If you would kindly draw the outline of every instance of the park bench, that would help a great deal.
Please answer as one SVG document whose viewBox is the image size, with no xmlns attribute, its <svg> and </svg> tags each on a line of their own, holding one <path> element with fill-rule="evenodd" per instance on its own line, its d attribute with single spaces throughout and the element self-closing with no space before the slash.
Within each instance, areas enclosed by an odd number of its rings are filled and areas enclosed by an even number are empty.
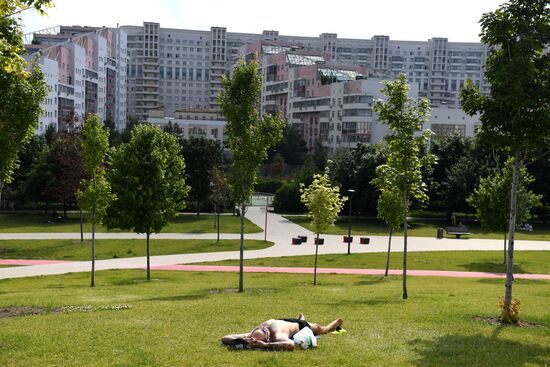
<svg viewBox="0 0 550 367">
<path fill-rule="evenodd" d="M 447 226 L 445 229 L 448 235 L 454 235 L 457 237 L 455 238 L 460 238 L 461 235 L 472 235 L 469 231 L 469 226 L 465 226 L 463 225 L 461 226 Z"/>
</svg>

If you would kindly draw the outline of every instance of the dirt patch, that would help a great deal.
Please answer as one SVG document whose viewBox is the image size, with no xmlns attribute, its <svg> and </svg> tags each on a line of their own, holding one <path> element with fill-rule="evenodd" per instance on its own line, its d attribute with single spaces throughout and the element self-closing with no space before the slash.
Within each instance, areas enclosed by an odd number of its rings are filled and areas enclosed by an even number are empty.
<svg viewBox="0 0 550 367">
<path fill-rule="evenodd" d="M 31 306 L 14 306 L 10 307 L 0 307 L 0 318 L 4 318 L 21 316 L 36 315 L 46 313 L 46 311 L 42 308 Z"/>
<path fill-rule="evenodd" d="M 37 315 L 52 313 L 58 314 L 59 313 L 66 314 L 64 313 L 84 312 L 113 311 L 130 309 L 134 306 L 123 304 L 119 304 L 117 305 L 93 306 L 89 305 L 73 306 L 67 306 L 56 308 L 50 310 L 43 308 L 32 306 L 22 306 L 0 307 L 0 318 L 5 318 L 22 316 Z"/>
<path fill-rule="evenodd" d="M 209 294 L 213 294 L 228 293 L 238 293 L 238 289 L 233 288 L 229 288 L 227 289 L 213 289 L 208 291 Z"/>
<path fill-rule="evenodd" d="M 473 317 L 472 320 L 476 321 L 480 321 L 491 324 L 491 325 L 502 326 L 507 326 L 525 328 L 541 328 L 546 326 L 542 324 L 533 323 L 528 321 L 523 320 L 519 320 L 517 324 L 510 324 L 504 323 L 497 317 L 488 317 L 476 316 L 478 317 Z"/>
</svg>

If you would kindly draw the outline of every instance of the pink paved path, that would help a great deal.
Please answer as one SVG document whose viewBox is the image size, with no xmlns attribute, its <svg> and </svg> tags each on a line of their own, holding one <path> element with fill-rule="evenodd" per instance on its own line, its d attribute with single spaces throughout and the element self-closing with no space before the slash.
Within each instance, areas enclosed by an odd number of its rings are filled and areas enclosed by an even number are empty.
<svg viewBox="0 0 550 367">
<path fill-rule="evenodd" d="M 507 274 L 499 273 L 475 272 L 443 271 L 421 270 L 408 270 L 407 274 L 413 276 L 449 277 L 472 278 L 505 278 Z M 166 265 L 162 266 L 153 266 L 152 269 L 161 270 L 192 271 L 236 272 L 239 272 L 239 266 L 233 266 L 195 265 Z M 313 273 L 313 268 L 283 267 L 257 267 L 245 266 L 244 271 L 248 273 L 289 273 L 308 274 Z M 354 269 L 332 268 L 318 268 L 316 273 L 331 274 L 368 275 L 384 275 L 384 269 Z M 515 279 L 533 279 L 550 280 L 550 274 L 514 274 Z M 403 270 L 390 270 L 389 275 L 401 275 Z"/>
</svg>

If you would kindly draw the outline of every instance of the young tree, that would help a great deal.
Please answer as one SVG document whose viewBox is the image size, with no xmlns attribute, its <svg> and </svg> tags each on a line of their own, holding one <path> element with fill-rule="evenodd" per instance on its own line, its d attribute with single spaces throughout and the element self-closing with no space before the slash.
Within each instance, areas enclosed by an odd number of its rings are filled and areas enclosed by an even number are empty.
<svg viewBox="0 0 550 367">
<path fill-rule="evenodd" d="M 220 234 L 220 221 L 219 216 L 220 208 L 224 203 L 226 199 L 227 187 L 227 179 L 222 169 L 217 166 L 213 166 L 210 173 L 211 181 L 211 199 L 214 205 L 216 214 L 217 241 L 219 244 Z"/>
<path fill-rule="evenodd" d="M 489 95 L 484 95 L 471 83 L 467 83 L 461 94 L 462 105 L 465 112 L 471 115 L 479 113 L 482 124 L 478 133 L 483 141 L 502 151 L 508 152 L 513 159 L 512 181 L 510 190 L 509 221 L 509 239 L 506 284 L 505 289 L 503 321 L 516 322 L 512 307 L 513 261 L 516 219 L 517 215 L 517 196 L 520 179 L 520 170 L 527 160 L 532 159 L 534 154 L 544 147 L 548 147 L 550 140 L 550 55 L 546 47 L 550 42 L 550 5 L 547 0 L 512 0 L 500 6 L 495 12 L 484 14 L 481 19 L 481 41 L 491 47 L 485 67 L 485 75 L 491 86 Z"/>
<path fill-rule="evenodd" d="M 389 230 L 389 235 L 385 275 L 388 276 L 390 259 L 391 245 L 393 231 L 399 228 L 403 221 L 402 210 L 403 206 L 401 193 L 393 187 L 384 187 L 380 189 L 380 195 L 377 202 L 377 208 L 378 212 L 377 217 L 384 220 L 388 224 Z"/>
<path fill-rule="evenodd" d="M 372 182 L 380 189 L 397 188 L 402 196 L 402 212 L 404 235 L 403 274 L 403 300 L 408 298 L 406 278 L 407 262 L 407 217 L 411 198 L 424 202 L 428 200 L 425 185 L 422 179 L 422 167 L 429 167 L 433 162 L 435 157 L 431 154 L 421 155 L 422 150 L 432 133 L 428 129 L 418 133 L 422 128 L 422 124 L 427 120 L 430 108 L 428 99 L 423 98 L 417 103 L 408 96 L 409 87 L 405 76 L 401 74 L 393 81 L 385 81 L 382 91 L 387 97 L 387 101 L 376 101 L 374 108 L 381 122 L 389 125 L 390 135 L 386 137 L 388 148 L 388 154 L 387 163 L 379 166 L 377 170 L 377 178 Z"/>
<path fill-rule="evenodd" d="M 186 167 L 186 182 L 191 188 L 189 195 L 189 199 L 195 202 L 197 215 L 200 215 L 201 204 L 205 202 L 211 194 L 211 169 L 221 163 L 223 156 L 223 149 L 219 142 L 214 140 L 200 139 L 192 138 L 188 140 L 180 139 L 179 141 L 182 148 L 182 155 L 184 159 Z"/>
<path fill-rule="evenodd" d="M 331 184 L 329 175 L 330 171 L 327 166 L 323 175 L 317 174 L 314 177 L 313 182 L 306 188 L 304 184 L 300 184 L 301 200 L 307 208 L 309 215 L 312 220 L 312 226 L 313 230 L 316 234 L 316 238 L 315 243 L 316 247 L 314 267 L 314 287 L 316 284 L 317 266 L 319 239 L 319 234 L 329 227 L 333 225 L 343 207 L 344 203 L 349 198 L 340 196 L 340 188 Z"/>
<path fill-rule="evenodd" d="M 151 233 L 159 233 L 167 223 L 185 204 L 184 200 L 189 191 L 182 174 L 185 168 L 185 164 L 180 154 L 180 148 L 175 137 L 162 131 L 157 127 L 150 125 L 137 125 L 134 129 L 129 143 L 121 145 L 115 152 L 111 168 L 108 175 L 112 188 L 113 193 L 116 197 L 108 208 L 104 221 L 108 228 L 132 229 L 135 233 L 145 233 L 147 246 L 147 280 L 150 280 L 150 250 L 149 241 Z"/>
<path fill-rule="evenodd" d="M 87 178 L 81 181 L 82 190 L 77 193 L 79 206 L 90 214 L 92 229 L 91 258 L 92 263 L 91 272 L 91 287 L 95 286 L 95 225 L 102 222 L 108 206 L 115 197 L 111 192 L 111 188 L 109 183 L 105 177 L 105 169 L 109 146 L 109 130 L 103 127 L 101 123 L 98 115 L 91 115 L 86 119 L 83 130 L 82 153 L 83 168 Z"/>
<path fill-rule="evenodd" d="M 232 77 L 225 77 L 221 80 L 223 88 L 218 97 L 219 104 L 227 120 L 226 129 L 229 145 L 233 154 L 233 159 L 231 167 L 230 183 L 233 199 L 240 207 L 241 218 L 240 229 L 240 257 L 239 292 L 243 292 L 244 223 L 244 217 L 247 205 L 257 180 L 257 172 L 261 164 L 267 157 L 267 150 L 274 145 L 281 139 L 285 121 L 278 115 L 267 114 L 260 117 L 258 111 L 258 107 L 260 99 L 262 79 L 260 72 L 259 64 L 255 61 L 248 63 L 242 60 L 235 67 Z"/>
<path fill-rule="evenodd" d="M 509 221 L 509 210 L 502 210 L 509 207 L 510 197 L 510 189 L 513 175 L 512 168 L 513 161 L 508 161 L 502 170 L 489 177 L 481 179 L 478 187 L 468 199 L 468 203 L 474 207 L 478 218 L 481 222 L 482 227 L 488 230 L 500 232 L 504 232 L 504 258 L 503 263 L 507 264 L 506 243 L 506 239 Z M 540 200 L 543 196 L 534 194 L 528 187 L 534 180 L 525 167 L 520 168 L 520 177 L 518 186 L 517 201 L 517 208 L 516 221 L 519 223 L 526 223 L 531 217 L 531 210 L 540 205 Z"/>
</svg>

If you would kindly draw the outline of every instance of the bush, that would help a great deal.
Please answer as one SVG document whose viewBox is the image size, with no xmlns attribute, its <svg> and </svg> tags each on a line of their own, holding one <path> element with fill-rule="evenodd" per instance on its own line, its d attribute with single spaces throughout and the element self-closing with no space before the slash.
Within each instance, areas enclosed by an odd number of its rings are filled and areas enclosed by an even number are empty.
<svg viewBox="0 0 550 367">
<path fill-rule="evenodd" d="M 258 192 L 268 193 L 275 194 L 277 190 L 285 184 L 285 181 L 278 179 L 260 178 L 257 183 L 255 187 L 255 191 Z"/>
<path fill-rule="evenodd" d="M 499 318 L 502 323 L 509 324 L 517 324 L 519 320 L 520 316 L 520 301 L 517 299 L 512 299 L 512 300 L 509 306 L 506 306 L 504 297 L 500 297 L 499 302 L 500 315 Z"/>
<path fill-rule="evenodd" d="M 273 205 L 275 212 L 305 213 L 306 209 L 304 205 L 300 199 L 300 195 L 299 184 L 294 182 L 284 183 L 275 193 L 275 196 L 273 201 Z"/>
</svg>

